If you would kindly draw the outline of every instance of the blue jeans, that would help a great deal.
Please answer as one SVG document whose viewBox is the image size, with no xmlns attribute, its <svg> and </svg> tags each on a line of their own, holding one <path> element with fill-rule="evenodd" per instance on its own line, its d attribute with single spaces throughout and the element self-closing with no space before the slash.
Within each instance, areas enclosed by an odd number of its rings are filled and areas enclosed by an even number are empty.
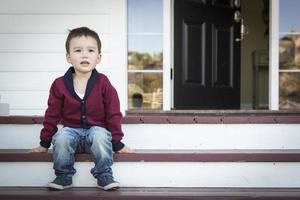
<svg viewBox="0 0 300 200">
<path fill-rule="evenodd" d="M 63 174 L 72 175 L 76 173 L 74 166 L 75 158 L 75 153 L 91 153 L 95 166 L 91 171 L 92 174 L 96 179 L 98 175 L 102 176 L 107 174 L 112 176 L 112 171 L 111 167 L 113 163 L 113 154 L 111 141 L 112 137 L 110 132 L 104 128 L 95 126 L 94 126 L 89 129 L 64 127 L 57 132 L 54 136 L 52 141 L 53 145 L 53 158 L 55 174 L 58 175 Z"/>
</svg>

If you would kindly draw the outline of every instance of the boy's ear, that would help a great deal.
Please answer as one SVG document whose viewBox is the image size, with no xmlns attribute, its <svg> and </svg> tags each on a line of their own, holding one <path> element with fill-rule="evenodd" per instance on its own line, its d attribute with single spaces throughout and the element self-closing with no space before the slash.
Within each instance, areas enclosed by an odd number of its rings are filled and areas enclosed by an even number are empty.
<svg viewBox="0 0 300 200">
<path fill-rule="evenodd" d="M 67 62 L 71 64 L 70 54 L 68 53 L 66 53 L 66 58 Z"/>
<path fill-rule="evenodd" d="M 98 61 L 97 63 L 98 65 L 101 61 L 102 55 L 100 54 L 98 54 Z"/>
</svg>

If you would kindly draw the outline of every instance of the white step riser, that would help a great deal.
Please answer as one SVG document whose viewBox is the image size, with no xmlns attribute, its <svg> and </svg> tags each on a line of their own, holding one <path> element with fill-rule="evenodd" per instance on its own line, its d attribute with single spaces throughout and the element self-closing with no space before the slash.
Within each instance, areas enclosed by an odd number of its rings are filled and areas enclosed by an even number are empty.
<svg viewBox="0 0 300 200">
<path fill-rule="evenodd" d="M 115 163 L 113 168 L 115 179 L 119 181 L 124 187 L 300 187 L 300 163 L 209 163 L 143 163 L 139 162 L 135 163 L 125 163 Z M 0 163 L 0 186 L 44 186 L 55 178 L 52 168 L 52 163 Z M 94 163 L 79 162 L 75 165 L 77 172 L 73 178 L 74 186 L 91 187 L 96 186 L 96 181 L 89 172 Z"/>
<path fill-rule="evenodd" d="M 171 124 L 124 124 L 123 128 L 125 135 L 123 142 L 134 149 L 300 149 L 300 124 Z M 0 149 L 6 149 L 13 148 L 17 149 L 30 148 L 37 146 L 39 143 L 39 132 L 42 127 L 41 125 L 0 125 Z"/>
</svg>

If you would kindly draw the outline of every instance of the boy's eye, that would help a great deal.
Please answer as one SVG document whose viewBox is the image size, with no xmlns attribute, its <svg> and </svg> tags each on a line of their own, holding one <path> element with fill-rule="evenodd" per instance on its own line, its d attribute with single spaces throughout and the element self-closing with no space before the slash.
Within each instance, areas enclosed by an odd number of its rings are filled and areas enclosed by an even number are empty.
<svg viewBox="0 0 300 200">
<path fill-rule="evenodd" d="M 90 49 L 89 52 L 94 52 L 94 50 L 92 49 Z"/>
<path fill-rule="evenodd" d="M 79 49 L 75 50 L 75 52 L 82 52 L 80 51 L 82 50 Z"/>
</svg>

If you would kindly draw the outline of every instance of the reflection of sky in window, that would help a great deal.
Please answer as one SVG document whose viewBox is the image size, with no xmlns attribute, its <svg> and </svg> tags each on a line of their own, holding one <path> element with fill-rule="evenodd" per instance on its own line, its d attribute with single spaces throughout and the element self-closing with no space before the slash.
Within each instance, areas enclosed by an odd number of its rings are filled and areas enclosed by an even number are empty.
<svg viewBox="0 0 300 200">
<path fill-rule="evenodd" d="M 163 0 L 128 0 L 128 33 L 162 33 L 163 23 Z"/>
<path fill-rule="evenodd" d="M 148 53 L 152 54 L 155 53 L 162 52 L 162 48 L 163 40 L 162 42 L 163 24 L 163 0 L 128 0 L 128 51 L 136 51 L 142 53 Z"/>
<path fill-rule="evenodd" d="M 297 32 L 300 32 L 300 15 L 299 17 L 300 1 L 298 0 L 280 0 L 280 12 L 279 10 L 280 18 L 279 27 L 280 32 L 290 32 L 293 30 Z"/>
<path fill-rule="evenodd" d="M 150 53 L 150 54 L 162 52 L 163 49 L 162 44 L 163 44 L 162 37 L 161 35 L 131 35 L 133 36 L 128 36 L 128 51 L 135 51 L 141 53 Z"/>
</svg>

